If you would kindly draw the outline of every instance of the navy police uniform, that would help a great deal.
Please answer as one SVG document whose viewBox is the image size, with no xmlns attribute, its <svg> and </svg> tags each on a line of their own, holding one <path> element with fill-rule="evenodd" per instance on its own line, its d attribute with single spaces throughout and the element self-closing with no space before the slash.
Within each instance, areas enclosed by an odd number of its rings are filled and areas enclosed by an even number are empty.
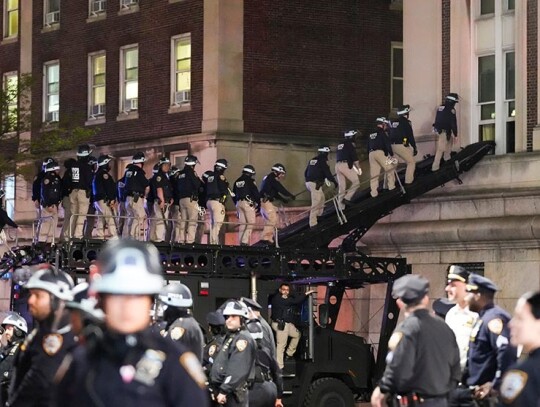
<svg viewBox="0 0 540 407">
<path fill-rule="evenodd" d="M 500 388 L 500 392 L 501 404 L 504 406 L 521 407 L 535 406 L 536 407 L 540 406 L 540 349 L 538 348 L 530 352 L 527 358 L 520 362 L 505 373 Z"/>
<path fill-rule="evenodd" d="M 89 162 L 89 157 L 79 157 L 78 158 L 67 171 L 70 176 L 70 184 L 71 190 L 70 197 L 70 201 L 72 217 L 71 223 L 73 230 L 73 237 L 78 238 L 83 238 L 83 232 L 84 222 L 89 209 L 93 175 L 92 168 Z"/>
<path fill-rule="evenodd" d="M 227 395 L 227 402 L 224 406 L 248 406 L 248 381 L 253 378 L 256 353 L 256 346 L 250 334 L 244 327 L 239 330 L 227 333 L 219 350 L 215 357 L 210 373 L 210 385 L 212 394 L 216 396 L 221 393 Z"/>
<path fill-rule="evenodd" d="M 46 172 L 42 179 L 41 190 L 41 216 L 42 216 L 39 228 L 39 241 L 45 242 L 52 241 L 56 233 L 56 229 L 58 221 L 58 208 L 59 204 L 62 200 L 63 191 L 62 180 L 55 170 L 54 172 Z"/>
<path fill-rule="evenodd" d="M 161 167 L 156 175 L 154 183 L 155 189 L 154 212 L 154 217 L 158 219 L 155 222 L 155 239 L 151 240 L 160 241 L 164 241 L 166 236 L 168 226 L 167 225 L 169 217 L 169 211 L 170 207 L 173 202 L 173 191 L 171 182 L 167 173 L 163 171 Z M 163 203 L 158 192 L 159 190 L 162 194 L 163 198 Z"/>
<path fill-rule="evenodd" d="M 255 371 L 252 385 L 249 390 L 249 407 L 274 407 L 276 399 L 281 399 L 283 396 L 283 384 L 282 373 L 275 358 L 270 354 L 270 350 L 260 343 L 257 346 L 255 361 Z"/>
<path fill-rule="evenodd" d="M 305 177 L 306 188 L 310 192 L 311 198 L 311 206 L 309 218 L 309 226 L 312 227 L 316 226 L 318 222 L 318 217 L 322 215 L 324 208 L 325 196 L 322 187 L 326 180 L 333 183 L 337 188 L 338 184 L 331 172 L 328 163 L 328 153 L 330 150 L 328 147 L 328 152 L 322 152 L 309 161 L 304 173 Z"/>
<path fill-rule="evenodd" d="M 436 152 L 432 167 L 432 171 L 437 171 L 440 167 L 441 157 L 448 161 L 452 146 L 452 136 L 457 139 L 458 135 L 457 120 L 455 106 L 458 98 L 457 94 L 449 94 L 446 98 L 445 103 L 437 108 L 434 125 L 433 123 L 434 130 L 438 133 L 438 140 Z"/>
<path fill-rule="evenodd" d="M 106 331 L 102 339 L 97 339 L 88 346 L 77 348 L 71 357 L 66 358 L 58 374 L 56 405 L 60 407 L 108 405 L 113 406 L 176 406 L 207 406 L 209 402 L 205 387 L 205 378 L 195 356 L 190 352 L 186 352 L 184 347 L 160 336 L 149 328 L 139 333 L 130 335 L 116 334 Z"/>
<path fill-rule="evenodd" d="M 199 202 L 199 195 L 202 183 L 194 169 L 189 165 L 185 165 L 183 170 L 179 174 L 176 183 L 176 188 L 178 191 L 180 211 L 183 222 L 179 222 L 178 229 L 176 236 L 177 242 L 190 244 L 195 242 L 197 226 L 197 221 L 199 217 L 199 204 L 204 205 L 202 202 Z"/>
<path fill-rule="evenodd" d="M 274 236 L 275 228 L 278 224 L 278 218 L 277 209 L 273 202 L 276 198 L 287 204 L 289 199 L 295 200 L 295 196 L 285 188 L 277 178 L 279 176 L 274 170 L 263 178 L 260 188 L 261 202 L 261 214 L 265 220 L 265 224 L 261 236 L 261 240 L 272 242 L 274 241 Z"/>
<path fill-rule="evenodd" d="M 225 218 L 225 204 L 227 197 L 229 184 L 223 172 L 219 170 L 215 170 L 208 175 L 206 186 L 207 208 L 209 212 L 211 220 L 210 236 L 209 241 L 210 244 L 220 244 L 219 235 L 222 224 Z"/>
<path fill-rule="evenodd" d="M 410 184 L 413 182 L 416 163 L 414 158 L 417 154 L 417 148 L 411 124 L 408 118 L 404 115 L 400 115 L 397 121 L 392 121 L 390 125 L 390 136 L 393 152 L 405 161 L 407 165 L 405 177 L 405 183 Z M 412 147 L 412 152 L 410 148 L 410 147 Z"/>
<path fill-rule="evenodd" d="M 217 354 L 225 338 L 224 329 L 225 320 L 222 314 L 218 311 L 207 313 L 206 320 L 209 326 L 211 337 L 203 349 L 203 358 L 202 362 L 203 368 L 208 375 L 213 364 L 214 358 Z"/>
<path fill-rule="evenodd" d="M 192 316 L 186 315 L 188 316 L 180 317 L 167 327 L 163 335 L 164 337 L 168 337 L 182 344 L 190 351 L 197 356 L 197 357 L 201 363 L 203 356 L 204 336 L 198 322 Z"/>
<path fill-rule="evenodd" d="M 256 212 L 260 206 L 260 194 L 253 178 L 253 175 L 244 173 L 234 182 L 233 191 L 235 195 L 233 199 L 236 206 L 240 224 L 238 233 L 240 245 L 249 245 L 254 224 L 256 220 Z"/>
<path fill-rule="evenodd" d="M 342 143 L 337 145 L 335 171 L 338 184 L 338 189 L 340 200 L 340 202 L 346 202 L 351 200 L 358 189 L 360 185 L 359 176 L 362 172 L 360 168 L 358 155 L 356 151 L 356 146 L 353 140 L 354 135 L 358 132 L 353 130 L 345 133 L 346 135 Z M 352 184 L 347 191 L 346 184 L 347 180 Z"/>
<path fill-rule="evenodd" d="M 142 227 L 144 230 L 144 219 L 146 215 L 144 208 L 144 201 L 146 190 L 149 184 L 144 170 L 139 166 L 135 164 L 129 164 L 126 170 L 124 177 L 126 200 L 126 212 L 128 217 L 128 221 L 123 235 L 138 240 L 143 240 L 145 234 L 140 232 Z"/>
<path fill-rule="evenodd" d="M 113 208 L 116 202 L 117 196 L 117 184 L 109 173 L 107 168 L 103 168 L 103 165 L 95 173 L 92 186 L 93 192 L 94 205 L 97 213 L 101 215 L 97 220 L 97 237 L 103 239 L 104 237 L 104 229 L 106 225 L 111 236 L 115 237 L 118 235 L 114 218 Z"/>
<path fill-rule="evenodd" d="M 381 118 L 381 120 L 378 124 L 376 131 L 370 134 L 368 138 L 368 147 L 370 170 L 370 179 L 371 197 L 378 197 L 379 177 L 382 168 L 384 170 L 387 177 L 389 190 L 393 190 L 395 187 L 395 177 L 394 166 L 386 159 L 394 155 L 389 137 L 384 127 L 385 125 L 386 119 Z"/>
<path fill-rule="evenodd" d="M 388 394 L 390 399 L 400 402 L 404 405 L 414 406 L 416 401 L 423 406 L 447 406 L 447 394 L 457 385 L 461 374 L 459 353 L 454 334 L 441 318 L 435 316 L 426 308 L 421 307 L 415 309 L 397 327 L 389 341 L 389 351 L 387 357 L 387 366 L 379 384 L 380 389 L 383 394 Z M 404 303 L 413 306 L 420 303 L 428 292 L 429 284 L 425 278 L 415 275 L 407 275 L 395 281 L 393 289 L 393 296 L 401 299 Z"/>
</svg>

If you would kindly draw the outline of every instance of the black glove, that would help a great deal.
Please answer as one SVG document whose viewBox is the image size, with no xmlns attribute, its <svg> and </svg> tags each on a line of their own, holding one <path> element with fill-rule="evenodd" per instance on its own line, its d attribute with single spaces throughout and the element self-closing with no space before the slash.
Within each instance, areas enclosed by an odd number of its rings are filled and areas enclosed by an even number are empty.
<svg viewBox="0 0 540 407">
<path fill-rule="evenodd" d="M 296 196 L 295 195 L 291 195 L 290 199 L 294 201 L 296 198 Z"/>
<path fill-rule="evenodd" d="M 415 147 L 413 150 L 413 156 L 416 156 L 418 153 L 417 149 Z"/>
<path fill-rule="evenodd" d="M 286 204 L 290 201 L 288 199 L 282 198 L 281 201 L 285 204 Z"/>
</svg>

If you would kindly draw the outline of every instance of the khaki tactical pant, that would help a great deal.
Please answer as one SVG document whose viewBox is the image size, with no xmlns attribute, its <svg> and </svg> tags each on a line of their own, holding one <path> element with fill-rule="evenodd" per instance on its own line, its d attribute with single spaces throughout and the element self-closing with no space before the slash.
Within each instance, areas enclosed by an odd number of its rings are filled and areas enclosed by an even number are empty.
<svg viewBox="0 0 540 407">
<path fill-rule="evenodd" d="M 219 235 L 223 222 L 225 218 L 225 206 L 217 200 L 208 200 L 207 204 L 207 208 L 209 212 L 211 223 L 209 244 L 219 244 Z"/>
<path fill-rule="evenodd" d="M 144 198 L 140 197 L 137 202 L 134 202 L 134 198 L 132 196 L 128 196 L 126 200 L 126 210 L 128 218 L 127 226 L 126 224 L 124 229 L 127 229 L 127 236 L 133 239 L 138 240 L 144 241 L 145 237 L 145 219 L 146 213 L 144 207 Z"/>
<path fill-rule="evenodd" d="M 411 184 L 414 180 L 414 175 L 416 164 L 411 147 L 407 147 L 402 144 L 393 144 L 392 147 L 393 152 L 407 163 L 405 179 L 405 184 Z"/>
<path fill-rule="evenodd" d="M 249 245 L 252 232 L 256 219 L 256 215 L 255 208 L 253 204 L 249 204 L 247 200 L 239 200 L 236 205 L 237 210 L 238 214 L 239 222 L 244 224 L 239 225 L 239 230 L 238 234 L 239 238 L 239 243 L 243 245 Z"/>
<path fill-rule="evenodd" d="M 76 189 L 71 192 L 69 196 L 70 200 L 70 204 L 71 210 L 72 215 L 70 224 L 72 237 L 81 239 L 83 238 L 84 226 L 84 222 L 89 209 L 90 201 L 86 194 L 86 190 Z"/>
<path fill-rule="evenodd" d="M 359 176 L 353 169 L 348 167 L 348 162 L 337 162 L 335 165 L 335 169 L 338 185 L 339 201 L 341 202 L 345 199 L 350 201 L 360 186 Z M 347 189 L 347 179 L 351 184 L 351 185 L 347 192 L 345 192 Z"/>
<path fill-rule="evenodd" d="M 275 228 L 278 223 L 278 218 L 277 209 L 273 203 L 269 201 L 265 202 L 261 202 L 261 214 L 265 221 L 265 225 L 262 232 L 261 240 L 265 240 L 267 241 L 274 242 Z"/>
<path fill-rule="evenodd" d="M 448 160 L 450 157 L 450 153 L 452 149 L 452 136 L 447 140 L 447 133 L 443 130 L 438 136 L 437 147 L 435 157 L 432 166 L 432 171 L 439 171 L 441 158 Z"/>
<path fill-rule="evenodd" d="M 155 200 L 154 205 L 154 216 L 153 214 L 154 219 L 155 231 L 154 241 L 159 242 L 165 241 L 168 226 L 169 212 L 169 205 L 164 205 L 163 210 Z"/>
<path fill-rule="evenodd" d="M 60 241 L 64 241 L 68 239 L 69 237 L 69 227 L 71 220 L 71 209 L 70 198 L 69 196 L 65 196 L 62 200 L 62 204 L 64 211 L 64 215 L 63 222 L 59 238 Z"/>
<path fill-rule="evenodd" d="M 379 176 L 382 168 L 385 172 L 387 177 L 388 183 L 388 189 L 391 190 L 395 189 L 395 179 L 394 166 L 390 164 L 386 164 L 386 160 L 387 158 L 382 150 L 376 150 L 369 153 L 370 174 L 370 178 L 371 196 L 377 198 L 378 194 Z"/>
<path fill-rule="evenodd" d="M 180 243 L 184 242 L 188 244 L 194 243 L 195 241 L 197 226 L 198 226 L 197 221 L 199 219 L 198 202 L 193 200 L 189 197 L 184 198 L 180 199 L 180 206 L 181 216 L 183 220 L 180 224 Z"/>
<path fill-rule="evenodd" d="M 106 204 L 104 200 L 100 200 L 94 203 L 94 205 L 98 216 L 97 221 L 97 226 L 96 237 L 99 239 L 104 239 L 105 235 L 104 230 L 106 226 L 111 237 L 116 238 L 118 235 L 115 221 L 113 212 L 110 206 Z"/>
<path fill-rule="evenodd" d="M 310 192 L 311 196 L 311 208 L 309 218 L 309 226 L 313 227 L 317 225 L 317 217 L 322 215 L 324 208 L 325 195 L 321 186 L 317 191 L 316 187 L 316 183 L 311 181 L 306 183 L 306 189 Z"/>
<path fill-rule="evenodd" d="M 293 323 L 286 322 L 284 330 L 278 330 L 278 322 L 272 322 L 272 327 L 276 334 L 276 358 L 279 366 L 282 370 L 284 366 L 284 356 L 285 352 L 291 358 L 295 353 L 301 337 L 301 333 L 300 332 Z M 287 348 L 288 338 L 290 337 L 292 338 Z"/>
<path fill-rule="evenodd" d="M 57 224 L 58 220 L 58 207 L 55 205 L 47 207 L 41 207 L 41 215 L 39 231 L 39 242 L 53 242 L 53 238 L 55 237 Z"/>
</svg>

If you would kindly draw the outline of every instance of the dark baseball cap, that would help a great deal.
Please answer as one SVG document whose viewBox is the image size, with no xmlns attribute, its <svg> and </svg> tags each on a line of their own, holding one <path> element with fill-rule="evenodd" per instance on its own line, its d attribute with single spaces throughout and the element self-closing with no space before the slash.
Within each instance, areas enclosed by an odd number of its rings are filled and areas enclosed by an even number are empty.
<svg viewBox="0 0 540 407">
<path fill-rule="evenodd" d="M 429 281 L 425 278 L 418 275 L 405 275 L 394 282 L 392 293 L 393 297 L 401 299 L 404 303 L 409 304 L 416 302 L 424 297 L 428 293 L 429 287 Z"/>
</svg>

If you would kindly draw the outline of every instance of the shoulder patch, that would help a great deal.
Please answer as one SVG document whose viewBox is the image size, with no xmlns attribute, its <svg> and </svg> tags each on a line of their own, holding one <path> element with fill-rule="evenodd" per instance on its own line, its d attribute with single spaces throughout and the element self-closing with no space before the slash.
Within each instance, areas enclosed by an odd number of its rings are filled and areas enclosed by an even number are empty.
<svg viewBox="0 0 540 407">
<path fill-rule="evenodd" d="M 103 179 L 109 179 L 109 175 L 106 173 L 104 174 L 103 175 Z"/>
<path fill-rule="evenodd" d="M 220 175 L 220 180 L 225 181 L 226 179 L 224 175 Z"/>
<path fill-rule="evenodd" d="M 396 350 L 395 349 L 401 340 L 403 336 L 403 333 L 401 332 L 394 332 L 390 338 L 388 343 L 388 347 L 390 351 Z"/>
<path fill-rule="evenodd" d="M 170 335 L 173 340 L 178 340 L 182 338 L 185 332 L 185 329 L 181 327 L 176 327 L 171 330 L 171 334 Z"/>
<path fill-rule="evenodd" d="M 488 322 L 488 327 L 489 331 L 490 331 L 496 335 L 500 335 L 503 329 L 503 321 L 499 318 L 495 318 Z"/>
<path fill-rule="evenodd" d="M 162 176 L 157 176 L 156 179 L 157 182 L 160 182 L 162 178 L 160 177 Z"/>
<path fill-rule="evenodd" d="M 47 178 L 45 178 L 43 182 L 44 182 L 45 186 L 46 185 L 50 183 L 50 180 Z"/>
<path fill-rule="evenodd" d="M 456 114 L 456 110 L 454 109 L 451 110 L 452 114 L 456 115 L 454 114 Z"/>
<path fill-rule="evenodd" d="M 194 381 L 198 384 L 200 388 L 205 388 L 205 384 L 207 379 L 205 374 L 196 356 L 191 352 L 185 352 L 180 356 L 179 361 L 182 366 Z"/>
<path fill-rule="evenodd" d="M 244 351 L 247 348 L 248 342 L 249 341 L 242 339 L 239 340 L 235 342 L 237 343 L 235 345 L 238 351 L 240 352 Z"/>
<path fill-rule="evenodd" d="M 500 389 L 501 396 L 502 400 L 506 403 L 512 403 L 521 393 L 527 383 L 528 377 L 527 373 L 520 370 L 510 370 L 504 375 Z"/>
<path fill-rule="evenodd" d="M 61 348 L 63 343 L 63 339 L 62 335 L 58 334 L 50 334 L 43 337 L 42 344 L 43 349 L 47 355 L 52 356 L 56 354 Z"/>
<path fill-rule="evenodd" d="M 216 351 L 217 347 L 217 345 L 213 344 L 213 346 L 212 344 L 208 350 L 208 354 L 210 357 L 214 355 Z"/>
<path fill-rule="evenodd" d="M 159 332 L 162 337 L 166 337 L 167 335 L 167 331 L 165 329 L 161 329 Z"/>
</svg>

